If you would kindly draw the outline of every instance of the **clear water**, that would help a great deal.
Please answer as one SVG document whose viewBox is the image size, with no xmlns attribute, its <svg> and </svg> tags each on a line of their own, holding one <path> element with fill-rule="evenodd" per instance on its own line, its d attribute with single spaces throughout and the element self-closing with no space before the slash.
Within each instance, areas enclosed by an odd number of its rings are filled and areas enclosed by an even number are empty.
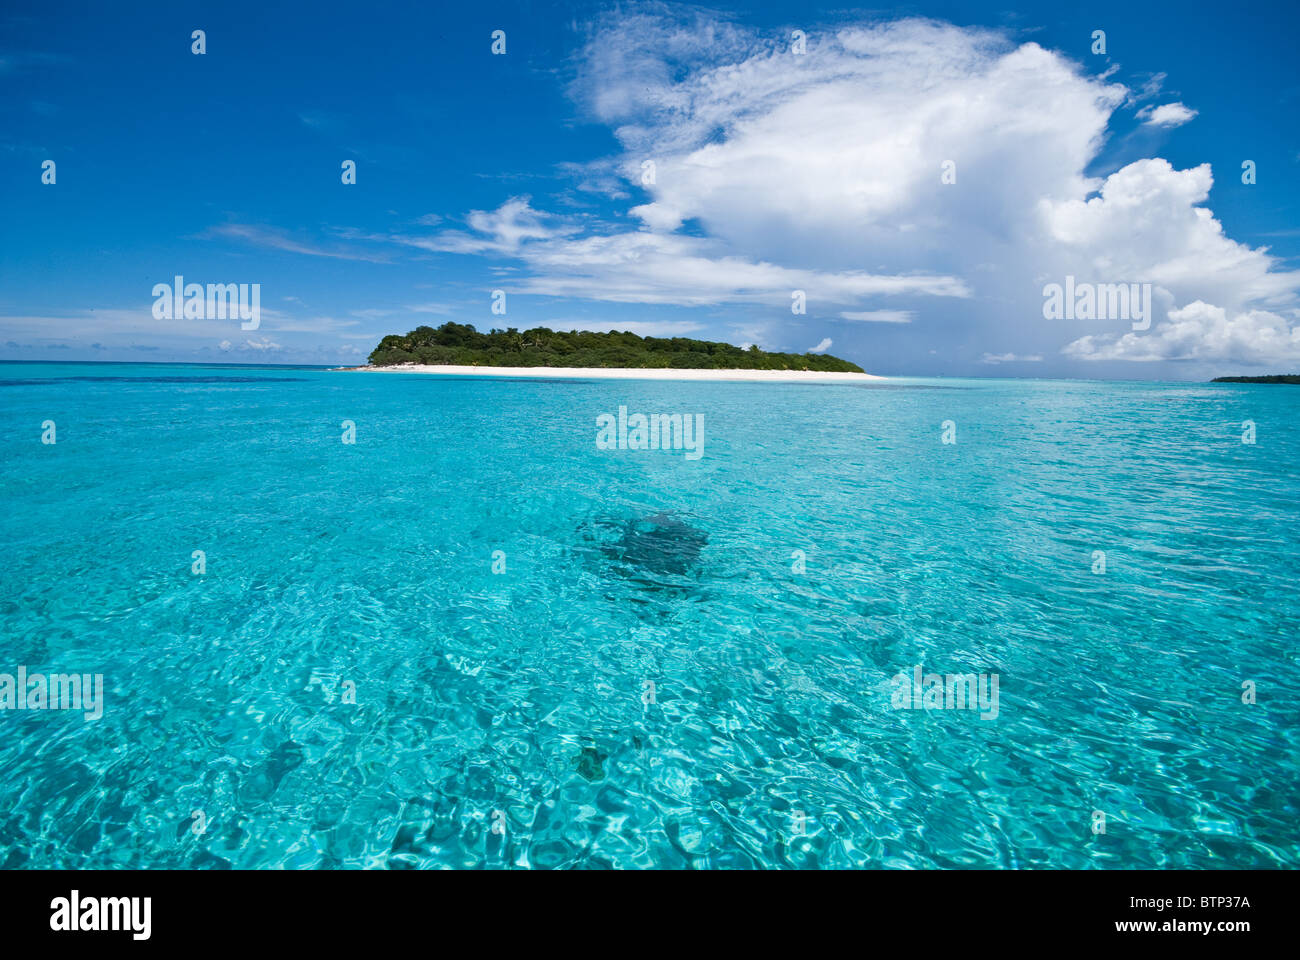
<svg viewBox="0 0 1300 960">
<path fill-rule="evenodd" d="M 1299 614 L 1300 389 L 1271 386 L 995 381 L 892 381 L 868 386 L 532 381 L 213 367 L 1 365 L 0 670 L 103 673 L 105 712 L 0 711 L 0 863 L 8 867 L 1267 867 L 1300 864 Z M 704 414 L 705 455 L 595 449 L 595 417 L 623 405 L 633 412 Z M 1000 712 L 894 710 L 891 678 L 920 664 L 928 671 L 998 674 Z M 957 443 L 941 444 L 941 421 L 956 421 Z M 57 444 L 41 444 L 42 421 L 56 421 Z M 1257 443 L 1242 444 L 1242 420 L 1256 422 Z M 356 422 L 356 444 L 342 443 L 342 420 Z M 206 551 L 206 574 L 192 573 L 193 551 Z M 1241 702 L 1246 680 L 1257 684 L 1257 703 Z"/>
</svg>

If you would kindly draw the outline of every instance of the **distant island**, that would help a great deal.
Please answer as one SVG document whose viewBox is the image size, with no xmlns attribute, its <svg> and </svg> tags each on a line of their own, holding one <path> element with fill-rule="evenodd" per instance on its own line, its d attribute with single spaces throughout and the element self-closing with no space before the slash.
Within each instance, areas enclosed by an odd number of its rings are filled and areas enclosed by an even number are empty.
<svg viewBox="0 0 1300 960">
<path fill-rule="evenodd" d="M 555 331 L 542 327 L 521 331 L 513 328 L 480 333 L 471 325 L 448 322 L 437 328 L 421 326 L 405 335 L 386 335 L 367 358 L 373 367 L 388 367 L 410 364 L 434 366 L 605 368 L 676 370 L 726 370 L 807 371 L 827 373 L 863 373 L 861 366 L 827 354 L 766 352 L 754 346 L 744 349 L 730 344 L 677 337 L 668 338 L 644 337 L 628 332 Z"/>
<path fill-rule="evenodd" d="M 1251 383 L 1274 384 L 1300 384 L 1300 374 L 1283 375 L 1245 376 L 1216 377 L 1211 382 L 1216 383 Z"/>
</svg>

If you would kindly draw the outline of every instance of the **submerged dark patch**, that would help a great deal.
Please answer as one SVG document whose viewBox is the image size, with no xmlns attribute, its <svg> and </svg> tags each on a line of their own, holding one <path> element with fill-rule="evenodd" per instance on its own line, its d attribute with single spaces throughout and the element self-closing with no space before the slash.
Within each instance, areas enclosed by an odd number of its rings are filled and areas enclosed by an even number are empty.
<svg viewBox="0 0 1300 960">
<path fill-rule="evenodd" d="M 645 576 L 670 578 L 691 576 L 699 566 L 701 552 L 708 542 L 708 534 L 669 511 L 631 520 L 600 518 L 591 523 L 589 537 L 603 540 L 599 550 L 623 575 L 639 580 Z"/>
<path fill-rule="evenodd" d="M 708 541 L 708 535 L 671 515 L 662 513 L 626 524 L 622 536 L 608 552 L 624 562 L 658 574 L 685 575 L 697 566 L 700 553 Z"/>
</svg>

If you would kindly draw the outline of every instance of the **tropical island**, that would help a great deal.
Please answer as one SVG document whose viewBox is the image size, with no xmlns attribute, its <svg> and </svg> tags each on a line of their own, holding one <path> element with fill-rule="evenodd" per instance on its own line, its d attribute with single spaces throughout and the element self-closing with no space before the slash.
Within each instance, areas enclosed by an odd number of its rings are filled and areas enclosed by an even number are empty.
<svg viewBox="0 0 1300 960">
<path fill-rule="evenodd" d="M 679 337 L 643 337 L 630 332 L 555 331 L 542 327 L 521 331 L 514 328 L 481 333 L 471 325 L 448 322 L 437 328 L 421 326 L 404 335 L 386 335 L 367 358 L 372 368 L 405 366 L 459 368 L 564 368 L 682 371 L 739 370 L 853 374 L 864 375 L 860 366 L 828 354 L 767 352 L 753 346 L 743 349 L 732 344 Z"/>
<path fill-rule="evenodd" d="M 1216 383 L 1249 383 L 1272 384 L 1300 384 L 1300 374 L 1284 375 L 1240 376 L 1215 377 L 1211 382 Z"/>
</svg>

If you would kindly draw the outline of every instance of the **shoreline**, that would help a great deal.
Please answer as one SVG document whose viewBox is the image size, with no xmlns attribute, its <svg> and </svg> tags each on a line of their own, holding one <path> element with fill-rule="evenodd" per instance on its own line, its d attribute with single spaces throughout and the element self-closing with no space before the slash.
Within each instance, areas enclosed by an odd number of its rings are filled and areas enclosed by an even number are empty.
<svg viewBox="0 0 1300 960">
<path fill-rule="evenodd" d="M 426 375 L 475 376 L 519 378 L 621 379 L 701 381 L 853 383 L 884 380 L 884 377 L 862 373 L 776 370 L 721 369 L 523 367 L 502 367 L 407 364 L 381 367 L 369 366 L 334 368 L 338 372 L 412 373 Z"/>
</svg>

